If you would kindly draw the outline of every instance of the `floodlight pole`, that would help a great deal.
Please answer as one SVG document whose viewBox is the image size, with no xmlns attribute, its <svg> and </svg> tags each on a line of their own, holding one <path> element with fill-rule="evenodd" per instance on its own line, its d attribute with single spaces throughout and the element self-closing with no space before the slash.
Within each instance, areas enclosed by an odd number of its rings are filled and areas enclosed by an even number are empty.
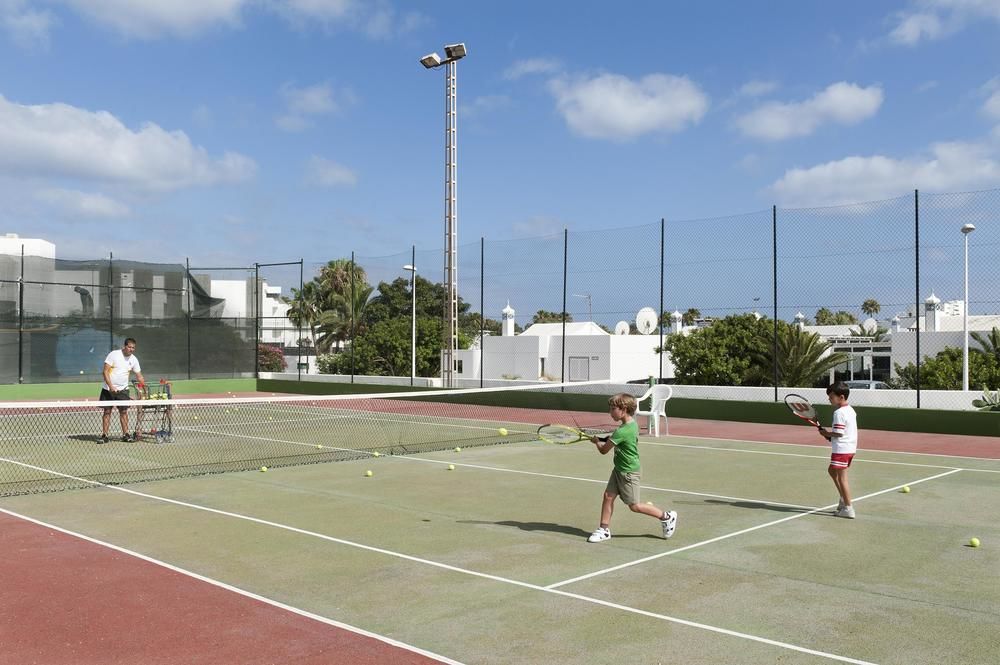
<svg viewBox="0 0 1000 665">
<path fill-rule="evenodd" d="M 442 379 L 445 387 L 454 387 L 454 360 L 458 344 L 457 242 L 457 62 L 467 54 L 465 45 L 461 43 L 445 46 L 446 59 L 442 60 L 436 53 L 430 54 L 421 59 L 421 63 L 428 69 L 446 66 L 445 89 L 445 168 L 445 275 L 446 297 L 444 317 L 446 331 L 443 343 L 442 366 Z"/>
<path fill-rule="evenodd" d="M 974 224 L 966 224 L 962 226 L 961 231 L 964 237 L 964 289 L 963 312 L 963 350 L 962 391 L 969 391 L 969 367 L 968 318 L 969 300 L 968 269 L 969 261 L 968 256 L 969 238 L 969 234 L 975 230 Z"/>
</svg>

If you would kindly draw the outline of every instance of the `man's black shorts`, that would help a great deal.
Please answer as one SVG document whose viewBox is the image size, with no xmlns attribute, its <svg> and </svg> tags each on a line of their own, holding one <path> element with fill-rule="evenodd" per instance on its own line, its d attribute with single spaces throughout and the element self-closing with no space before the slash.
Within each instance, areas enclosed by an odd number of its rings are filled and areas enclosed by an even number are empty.
<svg viewBox="0 0 1000 665">
<path fill-rule="evenodd" d="M 121 391 L 110 391 L 106 388 L 102 388 L 100 395 L 100 401 L 127 401 L 131 399 L 127 388 Z M 127 406 L 122 406 L 118 409 L 127 409 Z M 101 407 L 104 408 L 112 408 L 110 407 Z"/>
</svg>

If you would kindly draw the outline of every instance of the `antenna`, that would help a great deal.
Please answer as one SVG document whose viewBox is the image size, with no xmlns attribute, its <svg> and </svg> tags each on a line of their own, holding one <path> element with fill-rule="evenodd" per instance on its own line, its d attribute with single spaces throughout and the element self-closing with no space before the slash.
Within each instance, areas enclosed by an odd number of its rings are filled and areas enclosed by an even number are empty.
<svg viewBox="0 0 1000 665">
<path fill-rule="evenodd" d="M 586 299 L 588 308 L 588 320 L 591 321 L 593 320 L 592 313 L 592 296 L 589 292 L 585 294 L 572 294 L 573 297 L 577 297 Z"/>
</svg>

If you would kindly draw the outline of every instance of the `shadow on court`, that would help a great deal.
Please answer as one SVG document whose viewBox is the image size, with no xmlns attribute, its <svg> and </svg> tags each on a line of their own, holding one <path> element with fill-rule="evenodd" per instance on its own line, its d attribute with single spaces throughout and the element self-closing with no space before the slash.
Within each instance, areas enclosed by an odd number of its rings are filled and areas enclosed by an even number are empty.
<svg viewBox="0 0 1000 665">
<path fill-rule="evenodd" d="M 458 523 L 467 524 L 490 524 L 516 528 L 525 531 L 543 531 L 585 538 L 589 536 L 591 532 L 577 527 L 547 522 L 525 522 L 509 520 L 494 522 L 470 520 L 459 520 Z M 659 536 L 648 534 L 621 534 L 615 533 L 615 539 L 634 538 L 647 538 L 660 539 Z"/>
<path fill-rule="evenodd" d="M 759 510 L 765 510 L 782 513 L 803 513 L 810 512 L 811 509 L 799 507 L 772 504 L 764 502 L 744 501 L 731 501 L 716 499 L 705 499 L 703 503 L 718 505 L 726 505 L 741 508 Z M 824 511 L 816 513 L 823 516 Z"/>
</svg>

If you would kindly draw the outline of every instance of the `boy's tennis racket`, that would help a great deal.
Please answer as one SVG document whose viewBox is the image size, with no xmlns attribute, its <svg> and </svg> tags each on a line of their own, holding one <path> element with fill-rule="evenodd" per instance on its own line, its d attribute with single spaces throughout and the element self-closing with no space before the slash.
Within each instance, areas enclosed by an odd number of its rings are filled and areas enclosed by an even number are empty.
<svg viewBox="0 0 1000 665">
<path fill-rule="evenodd" d="M 564 425 L 556 424 L 546 424 L 538 428 L 537 433 L 539 439 L 545 442 L 560 445 L 570 444 L 586 440 L 590 440 L 595 434 L 591 434 L 578 429 Z M 600 438 L 607 438 L 607 433 L 596 434 Z"/>
<path fill-rule="evenodd" d="M 817 414 L 814 407 L 807 399 L 800 395 L 792 393 L 787 395 L 784 399 L 786 405 L 794 415 L 808 422 L 818 428 L 823 429 L 817 419 Z"/>
</svg>

